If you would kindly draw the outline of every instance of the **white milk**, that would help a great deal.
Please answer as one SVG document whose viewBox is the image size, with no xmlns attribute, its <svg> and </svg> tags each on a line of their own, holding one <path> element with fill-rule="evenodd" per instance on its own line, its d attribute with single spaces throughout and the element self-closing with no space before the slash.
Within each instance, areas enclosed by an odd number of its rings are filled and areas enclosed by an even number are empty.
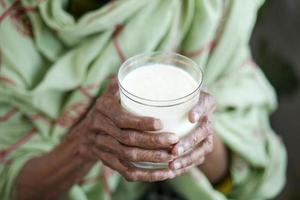
<svg viewBox="0 0 300 200">
<path fill-rule="evenodd" d="M 133 70 L 126 75 L 121 82 L 122 87 L 127 91 L 121 90 L 120 94 L 122 106 L 129 111 L 137 115 L 144 116 L 149 116 L 157 118 L 161 120 L 163 124 L 163 131 L 172 132 L 181 137 L 191 131 L 196 126 L 188 121 L 188 113 L 197 102 L 199 98 L 199 91 L 198 91 L 187 97 L 186 96 L 190 94 L 196 90 L 198 86 L 197 83 L 191 75 L 179 68 L 165 64 L 148 64 Z M 136 96 L 146 99 L 155 101 L 155 106 L 149 106 L 148 101 L 146 102 L 135 97 Z M 180 98 L 184 97 L 182 101 L 168 101 Z M 132 95 L 126 93 L 126 91 L 132 94 Z M 148 104 L 147 106 L 140 103 Z M 162 105 L 164 107 L 158 107 Z M 162 103 L 156 102 L 161 101 Z"/>
</svg>

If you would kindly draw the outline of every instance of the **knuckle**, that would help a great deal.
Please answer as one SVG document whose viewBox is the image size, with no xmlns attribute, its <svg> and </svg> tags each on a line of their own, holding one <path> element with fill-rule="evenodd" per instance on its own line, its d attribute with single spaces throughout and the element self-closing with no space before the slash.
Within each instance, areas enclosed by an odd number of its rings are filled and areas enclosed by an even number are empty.
<svg viewBox="0 0 300 200">
<path fill-rule="evenodd" d="M 136 122 L 138 129 L 142 130 L 145 129 L 145 128 L 147 124 L 144 120 L 137 120 Z"/>
<path fill-rule="evenodd" d="M 138 138 L 138 133 L 134 131 L 129 131 L 127 136 L 128 140 L 129 143 L 132 144 L 137 144 L 138 142 L 139 136 Z"/>
<path fill-rule="evenodd" d="M 199 152 L 193 152 L 189 159 L 189 163 L 192 163 L 199 159 L 200 156 L 202 155 L 201 152 L 197 151 Z"/>
<path fill-rule="evenodd" d="M 191 154 L 193 155 L 187 157 L 182 163 L 183 166 L 185 167 L 192 164 L 194 162 L 195 158 L 195 154 Z"/>
<path fill-rule="evenodd" d="M 137 161 L 137 154 L 135 150 L 133 150 L 125 149 L 124 151 L 123 149 L 124 155 L 124 157 L 129 160 L 132 161 Z"/>
<path fill-rule="evenodd" d="M 124 120 L 125 118 L 123 114 L 120 113 L 118 114 L 114 117 L 114 121 L 117 125 L 118 127 L 122 127 L 124 123 Z"/>
<path fill-rule="evenodd" d="M 96 102 L 96 106 L 97 110 L 101 112 L 105 112 L 108 108 L 109 109 L 111 103 L 109 97 L 107 95 L 103 95 L 103 96 L 97 99 Z"/>
<path fill-rule="evenodd" d="M 161 145 L 165 146 L 166 144 L 166 135 L 160 134 L 154 134 L 150 136 L 151 143 L 155 144 L 156 145 Z"/>
<path fill-rule="evenodd" d="M 127 133 L 125 132 L 127 131 L 121 131 L 121 132 L 118 136 L 118 140 L 121 142 L 126 144 L 129 143 L 129 138 Z"/>
<path fill-rule="evenodd" d="M 199 136 L 198 138 L 199 133 L 195 132 L 197 133 L 194 133 L 191 137 L 191 139 L 189 145 L 193 146 L 197 144 L 199 139 Z"/>
<path fill-rule="evenodd" d="M 125 144 L 132 144 L 134 143 L 131 131 L 121 131 L 119 135 L 118 134 L 118 138 L 120 141 L 121 142 Z"/>
<path fill-rule="evenodd" d="M 159 151 L 155 151 L 157 152 L 154 152 L 152 156 L 153 156 L 153 160 L 155 161 L 159 161 L 163 159 L 163 154 L 162 156 L 163 153 Z"/>
<path fill-rule="evenodd" d="M 211 121 L 207 121 L 205 127 L 204 128 L 205 136 L 207 137 L 211 135 L 213 135 L 213 125 Z"/>
<path fill-rule="evenodd" d="M 153 138 L 153 142 L 156 144 L 163 144 L 164 143 L 164 139 L 160 136 L 159 135 L 155 136 L 155 135 L 151 138 Z"/>
</svg>

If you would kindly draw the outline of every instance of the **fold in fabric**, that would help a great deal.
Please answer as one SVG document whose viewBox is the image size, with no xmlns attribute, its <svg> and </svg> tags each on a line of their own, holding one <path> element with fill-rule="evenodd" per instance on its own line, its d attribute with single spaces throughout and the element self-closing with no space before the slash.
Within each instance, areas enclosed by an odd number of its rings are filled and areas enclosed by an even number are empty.
<svg viewBox="0 0 300 200">
<path fill-rule="evenodd" d="M 203 173 L 195 168 L 191 172 L 167 182 L 188 200 L 267 199 L 274 197 L 281 189 L 285 181 L 286 155 L 285 149 L 281 141 L 271 128 L 268 119 L 270 114 L 276 107 L 276 97 L 274 91 L 257 65 L 252 61 L 248 43 L 256 18 L 256 13 L 263 2 L 262 0 L 148 0 L 126 0 L 112 1 L 99 9 L 86 13 L 77 20 L 64 9 L 67 1 L 57 0 L 16 0 L 11 3 L 0 1 L 0 168 L 0 199 L 7 200 L 11 198 L 15 180 L 23 166 L 30 158 L 48 152 L 55 146 L 87 109 L 96 97 L 100 95 L 107 83 L 105 79 L 110 75 L 116 74 L 118 68 L 124 60 L 139 53 L 154 51 L 175 51 L 194 59 L 204 70 L 205 83 L 217 100 L 217 110 L 214 124 L 216 133 L 232 152 L 232 162 L 229 170 L 234 188 L 226 195 L 214 189 Z M 105 185 L 98 177 L 103 167 L 99 162 L 79 184 L 73 186 L 65 198 L 70 200 L 101 199 L 134 199 L 142 193 L 148 185 L 143 183 L 128 183 L 116 173 L 107 179 L 112 195 L 105 189 Z"/>
</svg>

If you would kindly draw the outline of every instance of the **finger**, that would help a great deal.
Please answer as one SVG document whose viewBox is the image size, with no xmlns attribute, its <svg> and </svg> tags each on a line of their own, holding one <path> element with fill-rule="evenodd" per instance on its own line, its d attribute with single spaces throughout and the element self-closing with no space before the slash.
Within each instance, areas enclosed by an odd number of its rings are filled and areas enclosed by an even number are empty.
<svg viewBox="0 0 300 200">
<path fill-rule="evenodd" d="M 192 166 L 184 168 L 179 170 L 173 171 L 169 169 L 162 169 L 154 170 L 142 169 L 134 167 L 133 165 L 127 162 L 119 160 L 119 159 L 112 154 L 94 149 L 95 152 L 101 161 L 107 166 L 118 172 L 128 181 L 135 181 L 150 182 L 154 182 L 161 181 L 174 178 L 176 175 L 180 175 L 188 171 L 192 168 Z"/>
<path fill-rule="evenodd" d="M 109 119 L 100 113 L 94 113 L 94 115 L 91 119 L 91 123 L 93 128 L 93 131 L 100 133 L 105 133 L 112 136 L 116 139 L 123 144 L 130 146 L 133 146 L 151 149 L 164 148 L 170 148 L 170 146 L 178 142 L 180 138 L 176 135 L 172 133 L 151 133 L 141 132 L 133 130 L 122 130 L 115 126 L 113 122 Z"/>
<path fill-rule="evenodd" d="M 131 130 L 123 130 L 116 135 L 117 140 L 123 144 L 134 147 L 139 147 L 148 149 L 169 148 L 173 145 L 177 143 L 179 141 L 179 137 L 176 135 L 172 133 L 163 132 L 159 133 L 150 133 L 142 132 Z"/>
<path fill-rule="evenodd" d="M 200 97 L 198 102 L 189 113 L 188 117 L 189 117 L 190 122 L 194 123 L 200 120 L 201 117 L 207 113 L 214 112 L 215 108 L 216 108 L 214 98 L 208 93 L 204 91 L 201 91 Z"/>
<path fill-rule="evenodd" d="M 178 169 L 180 170 L 175 170 L 174 172 L 176 177 L 179 176 L 183 175 L 183 174 L 188 172 L 196 166 L 197 165 L 191 165 L 189 166 L 184 168 Z"/>
<path fill-rule="evenodd" d="M 174 170 L 176 170 L 187 167 L 191 165 L 199 165 L 203 163 L 205 158 L 205 155 L 211 152 L 212 148 L 212 143 L 205 143 L 201 144 L 194 150 L 192 152 L 185 155 L 176 159 L 169 163 L 169 167 Z"/>
<path fill-rule="evenodd" d="M 127 171 L 128 168 L 120 162 L 118 158 L 111 153 L 103 151 L 101 151 L 95 148 L 92 149 L 92 150 L 95 155 L 107 166 L 114 170 L 119 172 L 120 173 L 126 171 Z"/>
<path fill-rule="evenodd" d="M 174 146 L 172 150 L 172 154 L 176 156 L 180 156 L 184 154 L 206 139 L 211 133 L 211 132 L 206 130 L 208 129 L 204 126 L 199 125 L 192 133 L 191 133 L 185 136 Z"/>
<path fill-rule="evenodd" d="M 112 120 L 119 128 L 123 128 L 139 130 L 148 131 L 156 131 L 162 129 L 163 126 L 161 120 L 150 117 L 142 117 L 136 116 L 124 110 L 120 104 L 118 99 L 116 97 L 110 96 L 105 96 L 100 98 L 99 98 L 96 103 L 96 108 L 97 110 L 108 118 Z"/>
<path fill-rule="evenodd" d="M 149 182 L 153 182 L 162 181 L 167 179 L 171 179 L 175 177 L 175 173 L 172 170 L 168 169 L 156 169 L 152 170 L 139 168 L 135 167 L 132 165 L 128 163 L 121 161 L 122 163 L 128 167 L 128 170 L 124 173 L 122 174 L 128 182 L 129 181 L 136 181 Z"/>
<path fill-rule="evenodd" d="M 135 167 L 131 164 L 127 162 L 119 160 L 111 154 L 104 152 L 98 151 L 97 153 L 104 164 L 117 171 L 128 181 L 135 181 L 152 182 L 161 181 L 175 177 L 175 173 L 168 169 L 154 170 L 150 170 L 137 168 Z"/>
<path fill-rule="evenodd" d="M 116 123 L 118 127 L 125 129 L 131 129 L 145 131 L 157 131 L 162 129 L 163 127 L 161 120 L 150 117 L 144 117 L 136 116 L 126 111 L 122 111 L 119 115 L 115 116 L 112 116 L 112 120 Z"/>
<path fill-rule="evenodd" d="M 162 162 L 168 162 L 173 159 L 173 157 L 168 151 L 164 150 L 149 150 L 132 147 L 125 146 L 121 144 L 112 137 L 108 135 L 104 135 L 98 134 L 96 137 L 96 146 L 101 149 L 107 151 L 112 152 L 118 155 L 118 157 L 127 161 L 138 162 L 153 162 L 157 163 Z"/>
<path fill-rule="evenodd" d="M 195 164 L 199 165 L 203 163 L 205 158 L 203 155 L 204 154 L 201 150 L 201 152 L 197 152 L 198 155 L 194 155 L 197 153 L 191 153 L 193 154 L 186 155 L 181 158 L 180 158 L 175 161 L 170 163 L 169 165 L 170 169 L 176 170 L 187 167 L 191 165 L 195 165 Z"/>
<path fill-rule="evenodd" d="M 121 130 L 114 124 L 112 120 L 109 119 L 109 118 L 98 112 L 93 112 L 91 117 L 88 119 L 90 119 L 89 123 L 92 131 L 96 133 L 105 133 L 111 135 L 115 137 L 119 135 L 117 134 L 120 134 Z"/>
</svg>

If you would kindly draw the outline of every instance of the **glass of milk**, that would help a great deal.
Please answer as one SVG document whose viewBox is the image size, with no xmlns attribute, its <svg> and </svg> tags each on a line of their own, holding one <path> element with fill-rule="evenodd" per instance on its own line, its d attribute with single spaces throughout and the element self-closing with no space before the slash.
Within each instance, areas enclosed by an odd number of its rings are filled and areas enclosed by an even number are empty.
<svg viewBox="0 0 300 200">
<path fill-rule="evenodd" d="M 163 124 L 162 132 L 171 132 L 176 134 L 181 137 L 190 132 L 195 128 L 196 124 L 190 123 L 188 119 L 188 112 L 198 103 L 203 78 L 203 74 L 201 69 L 195 62 L 188 58 L 175 53 L 164 53 L 155 52 L 137 55 L 124 62 L 120 68 L 118 74 L 118 78 L 120 93 L 121 105 L 128 111 L 136 115 L 153 117 L 161 120 Z M 165 168 L 169 167 L 167 163 L 138 162 L 140 163 L 132 163 L 137 167 L 150 169 Z"/>
</svg>

